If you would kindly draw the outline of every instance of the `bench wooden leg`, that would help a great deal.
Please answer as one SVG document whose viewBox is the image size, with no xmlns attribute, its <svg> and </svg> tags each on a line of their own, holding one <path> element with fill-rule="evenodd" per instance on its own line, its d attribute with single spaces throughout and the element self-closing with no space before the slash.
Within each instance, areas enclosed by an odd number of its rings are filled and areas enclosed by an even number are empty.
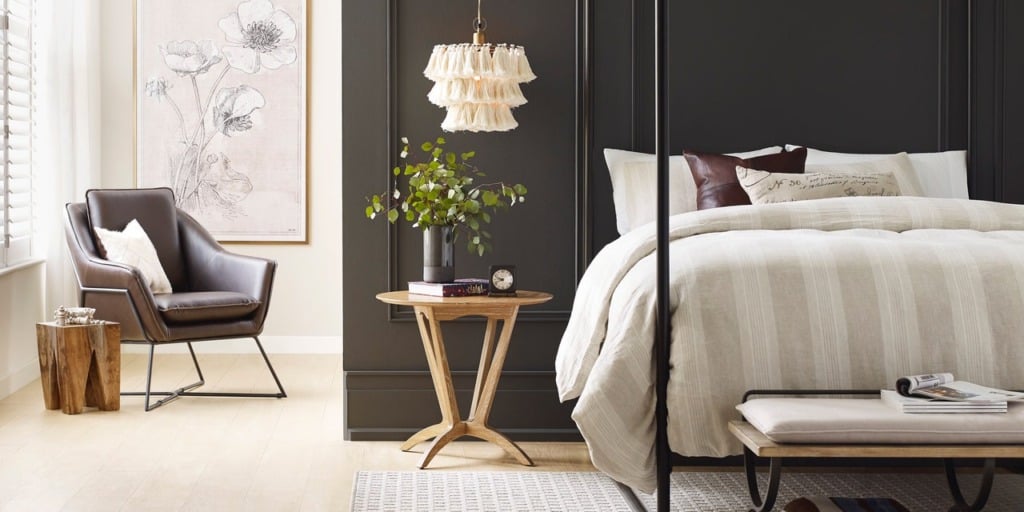
<svg viewBox="0 0 1024 512">
<path fill-rule="evenodd" d="M 972 503 L 968 503 L 964 497 L 958 481 L 955 463 L 955 459 L 944 459 L 945 471 L 949 488 L 955 504 L 949 510 L 949 512 L 972 512 L 981 511 L 986 504 L 990 494 L 994 478 L 995 466 L 995 458 L 989 458 L 985 460 L 981 484 L 975 499 Z"/>
<path fill-rule="evenodd" d="M 770 462 L 768 488 L 764 497 L 761 496 L 758 484 L 756 466 L 756 456 L 750 449 L 745 447 L 744 450 L 744 466 L 749 492 L 753 505 L 749 512 L 768 512 L 772 510 L 778 495 L 782 465 L 782 458 L 772 457 Z"/>
</svg>

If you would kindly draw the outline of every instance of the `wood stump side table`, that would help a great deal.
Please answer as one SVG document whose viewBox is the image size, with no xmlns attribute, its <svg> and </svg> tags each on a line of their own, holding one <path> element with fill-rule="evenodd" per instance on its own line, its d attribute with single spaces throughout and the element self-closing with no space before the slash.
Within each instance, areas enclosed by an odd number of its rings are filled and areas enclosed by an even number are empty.
<svg viewBox="0 0 1024 512">
<path fill-rule="evenodd" d="M 516 297 L 494 297 L 480 296 L 443 298 L 411 294 L 401 291 L 377 294 L 377 299 L 388 304 L 410 306 L 414 309 L 428 364 L 442 415 L 441 422 L 423 429 L 408 439 L 401 447 L 401 451 L 408 451 L 421 442 L 434 438 L 417 466 L 423 470 L 445 445 L 463 436 L 470 436 L 496 444 L 523 465 L 532 466 L 533 462 L 525 452 L 512 441 L 487 424 L 519 308 L 525 306 L 541 304 L 552 299 L 552 294 L 520 290 Z M 468 417 L 465 421 L 460 416 L 440 325 L 444 321 L 454 320 L 465 316 L 484 316 L 487 321 L 472 403 Z M 504 322 L 496 339 L 498 321 Z"/>
<path fill-rule="evenodd" d="M 58 325 L 53 322 L 43 322 L 36 325 L 41 380 L 46 408 L 50 410 L 61 409 L 64 414 L 80 414 L 86 405 L 94 406 L 103 411 L 115 411 L 120 409 L 120 371 L 121 367 L 120 324 L 112 322 L 86 325 Z"/>
</svg>

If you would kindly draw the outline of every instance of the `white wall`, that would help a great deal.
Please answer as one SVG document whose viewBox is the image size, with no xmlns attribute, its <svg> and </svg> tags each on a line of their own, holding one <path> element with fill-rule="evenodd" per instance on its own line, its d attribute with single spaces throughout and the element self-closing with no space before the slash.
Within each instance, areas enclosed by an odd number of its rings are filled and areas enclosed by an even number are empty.
<svg viewBox="0 0 1024 512">
<path fill-rule="evenodd" d="M 276 352 L 340 353 L 342 332 L 341 219 L 341 2 L 337 0 L 309 0 L 311 25 L 309 43 L 308 116 L 309 243 L 300 245 L 230 245 L 229 250 L 278 260 L 279 265 L 264 339 L 268 350 Z M 106 188 L 128 188 L 134 185 L 133 162 L 133 0 L 104 0 L 101 13 L 102 91 L 102 186 Z M 234 344 L 202 344 L 206 350 L 233 350 Z"/>
<path fill-rule="evenodd" d="M 46 319 L 43 296 L 44 268 L 43 264 L 35 264 L 28 267 L 14 270 L 0 275 L 0 398 L 3 398 L 38 377 L 38 356 L 35 332 L 35 323 Z"/>
</svg>

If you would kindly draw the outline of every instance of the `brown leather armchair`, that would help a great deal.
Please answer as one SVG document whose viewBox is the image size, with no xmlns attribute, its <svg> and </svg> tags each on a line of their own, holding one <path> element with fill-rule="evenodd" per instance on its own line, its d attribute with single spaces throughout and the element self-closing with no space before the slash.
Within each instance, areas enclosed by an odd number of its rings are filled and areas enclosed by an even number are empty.
<svg viewBox="0 0 1024 512">
<path fill-rule="evenodd" d="M 167 188 L 152 189 L 94 190 L 86 192 L 86 202 L 66 205 L 66 236 L 80 290 L 79 302 L 82 306 L 96 308 L 96 317 L 121 323 L 122 343 L 148 344 L 150 348 L 145 392 L 126 392 L 121 395 L 145 396 L 145 410 L 149 411 L 181 396 L 287 397 L 258 337 L 262 332 L 269 305 L 276 266 L 274 261 L 226 252 L 201 225 L 185 212 L 175 207 L 173 192 Z M 191 391 L 205 383 L 191 342 L 252 337 L 278 387 L 278 393 L 205 393 Z M 93 227 L 121 230 L 133 219 L 137 219 L 155 246 L 161 264 L 171 282 L 173 294 L 153 294 L 136 268 L 104 259 L 101 245 L 97 243 Z M 151 392 L 153 361 L 156 345 L 186 343 L 200 380 L 192 384 L 169 392 Z M 150 406 L 150 396 L 166 397 Z"/>
</svg>

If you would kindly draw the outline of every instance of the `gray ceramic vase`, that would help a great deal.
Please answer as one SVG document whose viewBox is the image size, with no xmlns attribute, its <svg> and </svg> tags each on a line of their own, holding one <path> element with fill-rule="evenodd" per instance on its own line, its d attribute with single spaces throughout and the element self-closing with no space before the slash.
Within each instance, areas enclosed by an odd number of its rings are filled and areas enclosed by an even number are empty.
<svg viewBox="0 0 1024 512">
<path fill-rule="evenodd" d="M 429 226 L 424 233 L 423 281 L 431 283 L 444 283 L 453 282 L 455 278 L 454 261 L 454 241 L 455 233 L 454 226 Z"/>
</svg>

